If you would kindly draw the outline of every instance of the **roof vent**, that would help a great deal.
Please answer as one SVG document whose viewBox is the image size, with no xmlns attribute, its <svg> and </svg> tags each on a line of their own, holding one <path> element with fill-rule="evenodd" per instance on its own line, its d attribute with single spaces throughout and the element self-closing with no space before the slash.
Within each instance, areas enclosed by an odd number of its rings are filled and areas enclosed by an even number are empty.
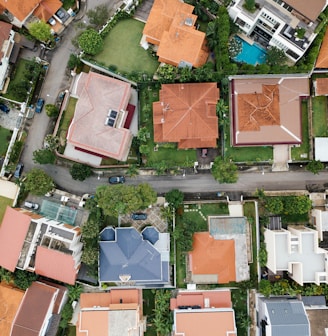
<svg viewBox="0 0 328 336">
<path fill-rule="evenodd" d="M 191 17 L 187 17 L 184 22 L 186 26 L 190 26 L 190 28 L 193 24 L 193 21 Z"/>
</svg>

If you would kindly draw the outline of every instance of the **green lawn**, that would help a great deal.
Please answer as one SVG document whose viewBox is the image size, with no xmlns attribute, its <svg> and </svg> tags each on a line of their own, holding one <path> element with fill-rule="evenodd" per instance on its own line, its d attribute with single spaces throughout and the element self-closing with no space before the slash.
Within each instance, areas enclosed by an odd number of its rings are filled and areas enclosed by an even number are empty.
<svg viewBox="0 0 328 336">
<path fill-rule="evenodd" d="M 9 142 L 10 142 L 12 131 L 11 131 L 0 126 L 0 157 L 3 156 L 5 156 Z"/>
<path fill-rule="evenodd" d="M 7 206 L 12 206 L 13 202 L 13 200 L 5 197 L 0 196 L 0 225 L 1 223 Z"/>
<path fill-rule="evenodd" d="M 144 23 L 133 19 L 120 20 L 104 39 L 104 50 L 94 58 L 98 63 L 102 63 L 108 66 L 115 65 L 119 72 L 131 73 L 133 71 L 146 73 L 150 75 L 154 74 L 159 64 L 156 59 L 151 57 L 147 51 L 143 49 L 140 45 Z"/>
<path fill-rule="evenodd" d="M 243 162 L 248 163 L 255 162 L 268 161 L 273 160 L 273 148 L 269 146 L 257 147 L 233 147 L 230 143 L 230 126 L 228 125 L 225 129 L 226 133 L 225 138 L 225 155 L 224 153 L 225 158 L 231 158 L 235 162 Z"/>
<path fill-rule="evenodd" d="M 328 135 L 327 126 L 327 99 L 324 95 L 319 97 L 313 97 L 312 99 L 312 103 L 313 115 L 312 113 L 313 121 L 313 136 L 316 137 L 324 137 Z"/>
<path fill-rule="evenodd" d="M 309 148 L 310 150 L 309 143 L 310 139 L 309 138 L 308 114 L 308 105 L 307 101 L 303 101 L 302 104 L 302 144 L 298 147 L 292 147 L 291 152 L 292 160 L 295 161 L 308 160 L 309 156 Z M 304 157 L 301 156 L 305 154 L 308 156 Z"/>
<path fill-rule="evenodd" d="M 27 60 L 23 59 L 21 59 L 16 63 L 15 67 L 14 78 L 12 78 L 9 84 L 8 88 L 7 93 L 2 96 L 6 97 L 6 98 L 18 101 L 24 101 L 16 96 L 14 86 L 18 83 L 24 80 L 25 77 L 24 74 L 26 70 L 25 66 L 29 63 L 35 63 L 32 61 Z"/>
</svg>

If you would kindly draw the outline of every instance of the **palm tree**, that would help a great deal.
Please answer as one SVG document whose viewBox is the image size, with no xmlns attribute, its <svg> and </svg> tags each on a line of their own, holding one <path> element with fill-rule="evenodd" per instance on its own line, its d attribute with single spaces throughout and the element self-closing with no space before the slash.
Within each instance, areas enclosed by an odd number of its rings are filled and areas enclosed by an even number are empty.
<svg viewBox="0 0 328 336">
<path fill-rule="evenodd" d="M 224 125 L 227 119 L 228 115 L 229 107 L 228 107 L 223 99 L 220 99 L 217 104 L 216 107 L 216 111 L 219 118 L 219 123 L 221 126 Z"/>
</svg>

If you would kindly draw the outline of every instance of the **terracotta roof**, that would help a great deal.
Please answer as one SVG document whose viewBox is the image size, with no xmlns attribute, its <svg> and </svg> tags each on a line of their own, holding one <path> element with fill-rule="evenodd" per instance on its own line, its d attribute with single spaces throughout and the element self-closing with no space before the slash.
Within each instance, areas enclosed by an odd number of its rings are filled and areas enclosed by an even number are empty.
<svg viewBox="0 0 328 336">
<path fill-rule="evenodd" d="M 112 127 L 105 125 L 106 119 L 110 109 L 115 111 L 126 110 L 131 94 L 131 85 L 125 82 L 106 76 L 92 72 L 87 73 L 82 73 L 77 77 L 73 91 L 73 95 L 79 96 L 76 106 L 74 117 L 70 126 L 67 138 L 68 142 L 77 147 L 106 157 L 110 157 L 122 161 L 126 161 L 132 140 L 132 134 L 129 129 Z"/>
<path fill-rule="evenodd" d="M 209 308 L 205 306 L 206 301 L 211 308 L 231 308 L 232 306 L 231 297 L 231 293 L 229 289 L 224 289 L 220 290 L 216 290 L 194 291 L 186 290 L 188 291 L 180 290 L 178 293 L 176 298 L 172 298 L 170 302 L 170 310 L 178 309 L 179 306 L 199 306 L 203 309 L 204 308 Z"/>
<path fill-rule="evenodd" d="M 66 299 L 65 295 L 68 291 L 67 287 L 60 285 L 57 283 L 56 283 L 42 279 L 42 280 L 38 281 L 40 282 L 55 288 L 58 289 L 58 292 L 54 306 L 53 311 L 54 314 L 59 314 L 62 308 L 63 302 L 65 303 Z"/>
<path fill-rule="evenodd" d="M 157 53 L 160 62 L 164 62 L 171 65 L 176 66 L 182 63 L 195 67 L 199 67 L 206 63 L 208 56 L 208 51 L 206 44 L 205 33 L 195 29 L 195 23 L 198 17 L 192 14 L 194 7 L 177 0 L 172 0 L 168 1 L 162 0 L 155 0 L 145 26 L 143 32 L 148 42 L 159 46 Z"/>
<path fill-rule="evenodd" d="M 192 274 L 205 275 L 207 274 L 212 275 L 217 275 L 218 283 L 226 283 L 236 280 L 235 259 L 235 244 L 234 240 L 215 240 L 207 231 L 193 234 L 193 250 L 189 253 L 191 266 L 190 267 Z"/>
<path fill-rule="evenodd" d="M 76 336 L 96 336 L 125 335 L 137 336 L 139 328 L 135 325 L 139 320 L 139 309 L 142 302 L 142 292 L 138 289 L 113 289 L 109 292 L 105 293 L 82 293 L 80 297 L 80 304 L 81 310 L 80 312 L 76 330 Z M 114 329 L 116 332 L 112 333 Z"/>
<path fill-rule="evenodd" d="M 328 68 L 328 28 L 327 28 L 322 42 L 318 56 L 316 63 L 315 68 Z"/>
<path fill-rule="evenodd" d="M 216 147 L 218 135 L 218 119 L 216 115 L 216 105 L 219 98 L 219 90 L 216 83 L 204 83 L 188 84 L 163 84 L 159 96 L 160 101 L 153 104 L 154 142 L 178 142 L 178 149 L 187 148 L 195 148 Z"/>
<path fill-rule="evenodd" d="M 315 91 L 316 95 L 328 95 L 328 78 L 316 78 L 315 83 Z"/>
<path fill-rule="evenodd" d="M 292 7 L 301 14 L 314 22 L 318 17 L 321 12 L 325 9 L 326 5 L 327 5 L 326 0 L 316 0 L 311 2 L 311 6 L 309 6 L 309 1 L 307 0 L 284 0 L 285 4 L 286 3 Z"/>
<path fill-rule="evenodd" d="M 29 216 L 9 207 L 7 207 L 2 223 L 0 227 L 0 266 L 13 272 L 15 270 L 24 242 L 27 233 L 30 225 L 31 219 Z M 12 239 L 8 239 L 9 236 Z"/>
<path fill-rule="evenodd" d="M 74 264 L 74 260 L 72 256 L 56 250 L 48 249 L 46 247 L 38 246 L 36 251 L 35 268 L 35 273 L 53 279 L 66 283 L 71 284 L 75 284 L 77 274 L 77 270 Z"/>
<path fill-rule="evenodd" d="M 12 323 L 18 310 L 24 295 L 24 291 L 17 289 L 11 287 L 1 282 L 0 287 L 0 303 L 1 301 L 0 308 L 0 335 L 5 336 L 9 336 L 11 331 Z"/>
<path fill-rule="evenodd" d="M 0 60 L 3 56 L 3 52 L 1 49 L 3 45 L 4 42 L 9 39 L 10 32 L 12 28 L 12 25 L 8 23 L 1 21 L 0 22 Z"/>
<path fill-rule="evenodd" d="M 20 21 L 23 22 L 32 12 L 38 5 L 40 2 L 40 0 L 23 0 L 25 1 L 19 0 L 13 0 L 7 1 L 9 0 L 0 0 L 0 5 L 5 8 L 14 16 Z"/>
<path fill-rule="evenodd" d="M 142 33 L 146 36 L 147 41 L 153 44 L 158 45 L 162 37 L 163 31 L 168 31 L 177 12 L 181 11 L 187 13 L 192 14 L 194 7 L 181 1 L 177 0 L 155 0 Z"/>
<path fill-rule="evenodd" d="M 63 5 L 61 1 L 59 0 L 43 0 L 38 7 L 34 12 L 33 15 L 46 22 L 50 19 L 50 17 L 54 15 L 62 6 Z"/>
<path fill-rule="evenodd" d="M 235 324 L 234 312 L 232 309 L 204 311 L 198 310 L 189 310 L 179 310 L 175 312 L 174 320 L 175 327 L 175 331 L 174 335 L 179 336 L 179 335 L 192 336 L 206 335 L 207 336 L 227 336 L 225 335 L 233 336 L 237 336 L 237 330 Z"/>
<path fill-rule="evenodd" d="M 33 282 L 31 286 L 27 290 L 24 296 L 24 298 L 18 311 L 14 321 L 11 336 L 36 336 L 40 335 L 41 330 L 45 327 L 45 324 L 49 318 L 49 313 L 52 314 L 52 307 L 54 296 L 56 295 L 57 289 L 48 285 L 38 282 Z"/>
<path fill-rule="evenodd" d="M 301 115 L 301 99 L 309 97 L 309 81 L 308 76 L 304 76 L 275 77 L 271 76 L 267 77 L 262 76 L 240 77 L 232 77 L 231 82 L 232 102 L 231 106 L 233 123 L 232 124 L 232 141 L 235 146 L 252 146 L 280 144 L 300 144 L 302 140 Z"/>
</svg>

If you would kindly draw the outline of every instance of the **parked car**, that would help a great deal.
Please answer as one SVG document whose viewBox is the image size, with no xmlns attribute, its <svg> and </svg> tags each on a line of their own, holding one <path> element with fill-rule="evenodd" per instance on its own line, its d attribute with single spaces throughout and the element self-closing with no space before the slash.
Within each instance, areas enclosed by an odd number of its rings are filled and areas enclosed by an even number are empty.
<svg viewBox="0 0 328 336">
<path fill-rule="evenodd" d="M 27 200 L 24 204 L 24 208 L 25 207 L 29 209 L 36 210 L 39 208 L 39 205 L 36 203 L 28 201 Z"/>
<path fill-rule="evenodd" d="M 145 213 L 133 213 L 131 216 L 132 219 L 135 220 L 146 220 L 147 218 L 147 214 Z"/>
<path fill-rule="evenodd" d="M 87 200 L 91 198 L 94 198 L 94 195 L 86 194 L 84 194 L 81 198 L 80 202 L 79 203 L 79 207 L 84 207 L 86 203 Z"/>
<path fill-rule="evenodd" d="M 63 9 L 60 8 L 56 13 L 55 15 L 59 18 L 62 19 L 66 16 L 66 14 Z"/>
<path fill-rule="evenodd" d="M 41 113 L 43 106 L 45 102 L 46 101 L 42 98 L 39 98 L 37 101 L 35 111 L 37 113 Z"/>
<path fill-rule="evenodd" d="M 48 19 L 48 23 L 52 26 L 55 26 L 56 25 L 56 21 L 53 17 L 50 17 L 49 21 Z"/>
<path fill-rule="evenodd" d="M 8 106 L 3 103 L 0 103 L 0 110 L 4 112 L 5 113 L 9 113 L 10 109 Z"/>
<path fill-rule="evenodd" d="M 113 177 L 109 177 L 109 182 L 110 184 L 114 184 L 125 183 L 125 177 L 123 176 L 111 176 Z"/>
<path fill-rule="evenodd" d="M 15 170 L 14 175 L 15 178 L 20 178 L 23 170 L 24 164 L 22 163 L 18 163 Z"/>
</svg>

